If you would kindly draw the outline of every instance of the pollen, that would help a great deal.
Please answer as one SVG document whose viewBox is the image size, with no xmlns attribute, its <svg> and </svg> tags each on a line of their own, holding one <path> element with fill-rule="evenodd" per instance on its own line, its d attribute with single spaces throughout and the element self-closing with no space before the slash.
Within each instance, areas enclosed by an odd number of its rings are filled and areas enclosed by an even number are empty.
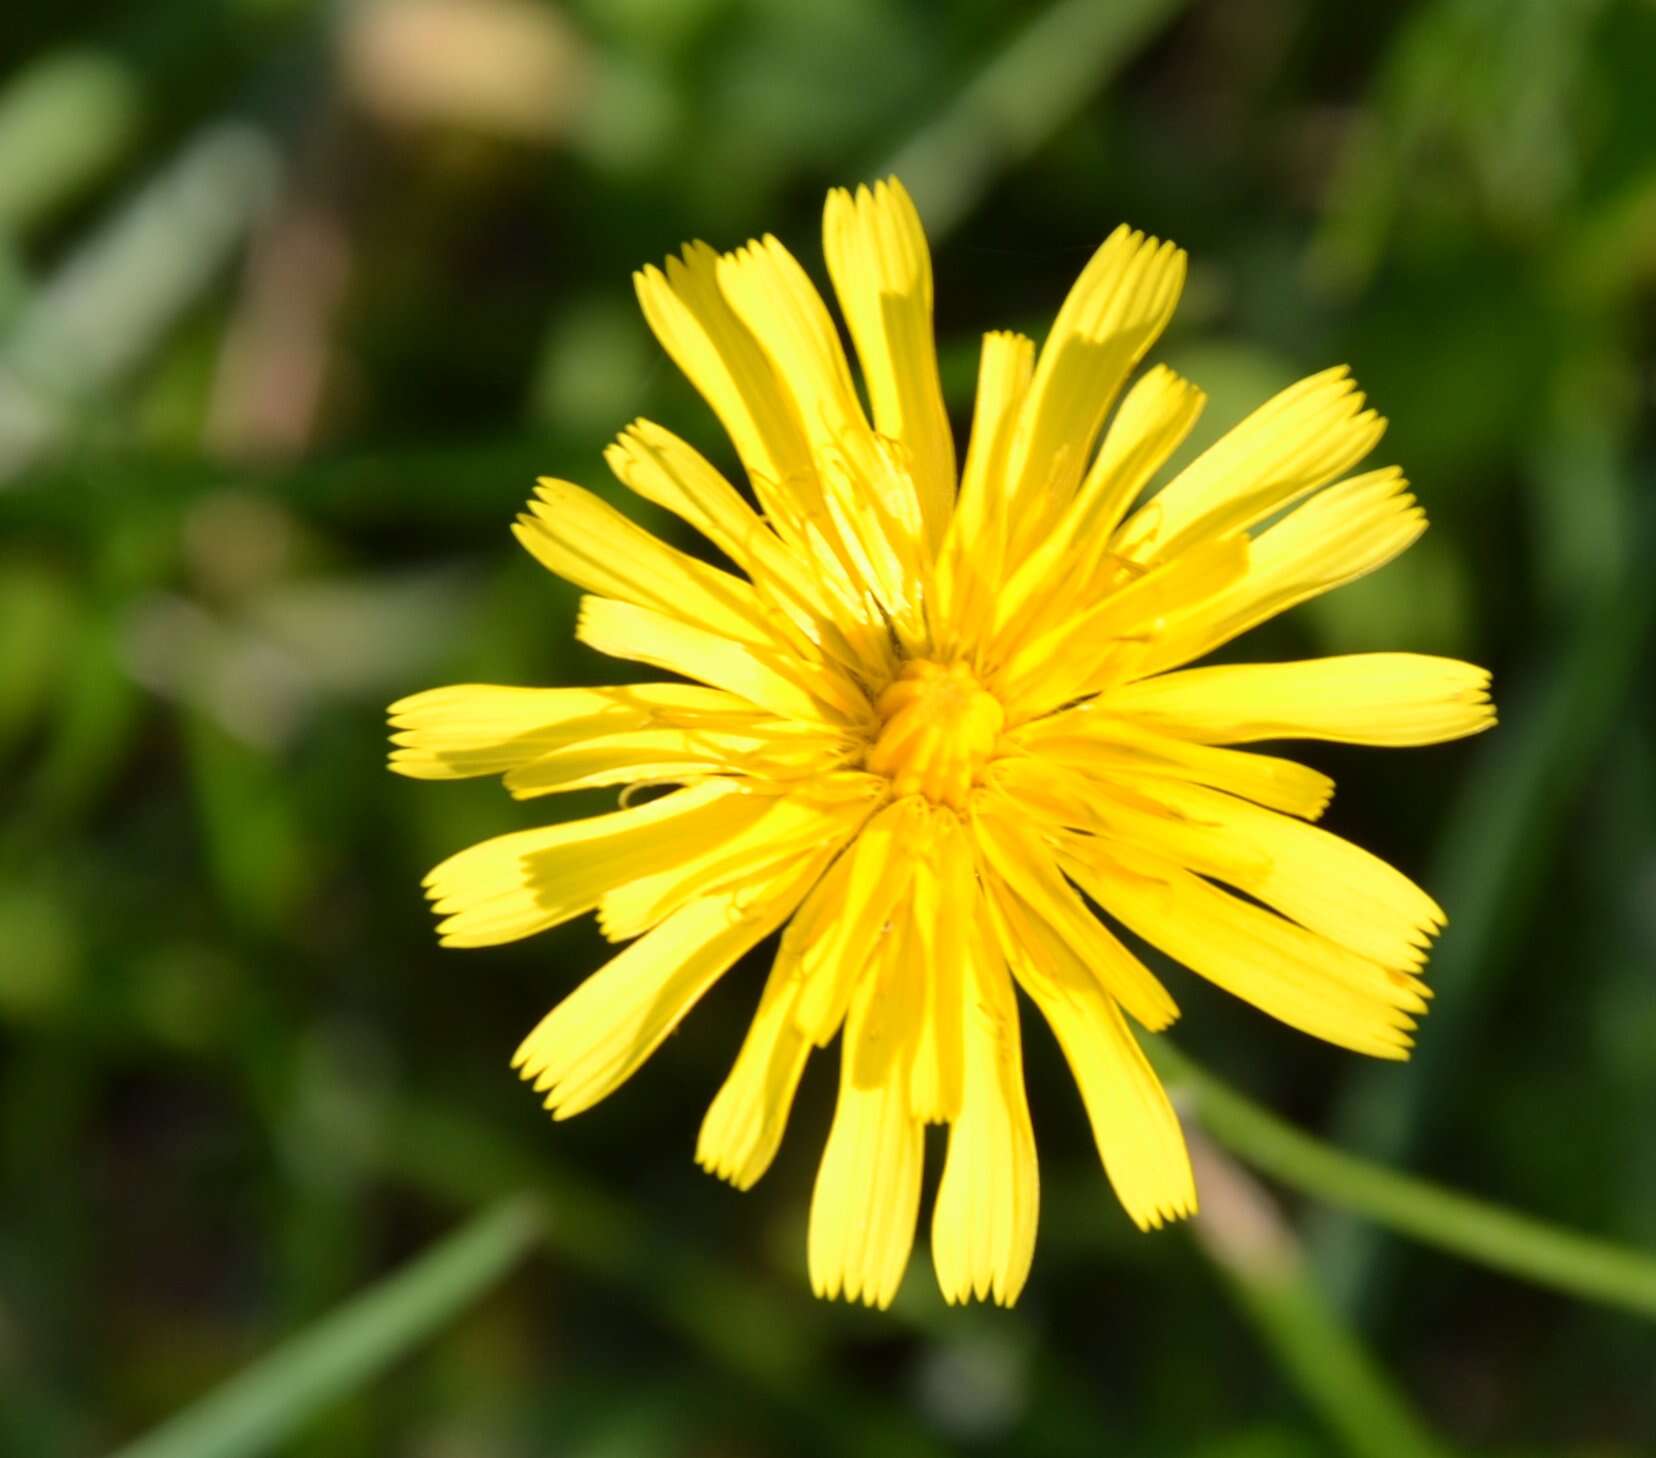
<svg viewBox="0 0 1656 1458">
<path fill-rule="evenodd" d="M 965 663 L 941 663 L 924 659 L 907 662 L 897 679 L 886 688 L 875 704 L 883 725 L 866 761 L 869 770 L 889 777 L 898 796 L 919 794 L 936 803 L 964 811 L 968 794 L 995 750 L 1006 717 L 999 700 L 982 688 Z"/>
</svg>

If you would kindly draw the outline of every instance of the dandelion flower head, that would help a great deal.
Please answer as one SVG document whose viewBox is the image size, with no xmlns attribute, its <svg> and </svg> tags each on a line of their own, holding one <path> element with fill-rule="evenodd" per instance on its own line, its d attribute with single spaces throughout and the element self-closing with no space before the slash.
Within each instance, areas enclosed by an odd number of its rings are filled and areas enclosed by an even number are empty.
<svg viewBox="0 0 1656 1458">
<path fill-rule="evenodd" d="M 832 316 L 802 267 L 773 236 L 723 255 L 700 243 L 635 277 L 647 323 L 728 432 L 751 496 L 668 430 L 639 420 L 606 453 L 618 481 L 706 538 L 724 567 L 672 547 L 581 486 L 545 479 L 514 530 L 541 564 L 584 590 L 576 634 L 590 648 L 664 673 L 623 687 L 441 687 L 393 705 L 394 769 L 425 779 L 498 774 L 520 799 L 600 786 L 650 787 L 610 813 L 492 838 L 449 858 L 427 878 L 445 944 L 471 948 L 527 937 L 589 912 L 620 950 L 533 1028 L 514 1061 L 559 1120 L 588 1109 L 630 1077 L 733 963 L 780 932 L 750 1029 L 702 1124 L 695 1157 L 710 1172 L 747 1189 L 773 1160 L 809 1053 L 839 1038 L 839 1094 L 809 1213 L 808 1268 L 816 1292 L 886 1306 L 901 1282 L 917 1231 L 926 1125 L 949 1130 L 931 1222 L 931 1255 L 944 1296 L 1014 1301 L 1033 1258 L 1039 1192 L 1015 989 L 1048 1021 L 1074 1074 L 1110 1184 L 1143 1229 L 1192 1213 L 1197 1199 L 1179 1122 L 1132 1029 L 1164 1030 L 1178 1014 L 1172 995 L 1129 943 L 1142 942 L 1292 1027 L 1365 1055 L 1403 1059 L 1427 996 L 1420 972 L 1444 913 L 1410 879 L 1315 824 L 1333 789 L 1321 772 L 1244 746 L 1287 738 L 1414 746 L 1476 733 L 1493 723 L 1484 670 L 1455 660 L 1395 652 L 1262 664 L 1188 665 L 1271 616 L 1381 566 L 1417 539 L 1426 522 L 1396 467 L 1350 475 L 1384 430 L 1343 367 L 1287 388 L 1158 486 L 1204 404 L 1200 389 L 1159 365 L 1127 383 L 1172 316 L 1186 271 L 1179 248 L 1120 227 L 1086 264 L 1042 346 L 1009 331 L 984 336 L 968 443 L 960 461 L 939 384 L 928 246 L 909 195 L 895 180 L 827 198 L 826 263 L 861 371 L 866 407 Z"/>
</svg>

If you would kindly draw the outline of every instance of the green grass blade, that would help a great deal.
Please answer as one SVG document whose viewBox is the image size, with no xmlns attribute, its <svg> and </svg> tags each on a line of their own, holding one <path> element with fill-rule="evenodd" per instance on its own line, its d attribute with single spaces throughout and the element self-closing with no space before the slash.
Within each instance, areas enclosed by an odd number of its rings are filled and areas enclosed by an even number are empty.
<svg viewBox="0 0 1656 1458">
<path fill-rule="evenodd" d="M 996 177 L 1024 160 L 1140 53 L 1146 44 L 1185 7 L 1184 0 L 1115 0 L 1110 5 L 1091 0 L 1060 0 L 995 54 L 994 58 L 933 121 L 906 142 L 882 170 L 900 176 L 914 197 L 933 240 L 946 236 L 965 217 Z"/>
<path fill-rule="evenodd" d="M 1152 1055 L 1187 1109 L 1215 1139 L 1257 1169 L 1324 1202 L 1365 1217 L 1392 1230 L 1467 1259 L 1583 1299 L 1656 1319 L 1656 1255 L 1572 1232 L 1347 1154 L 1291 1127 L 1158 1043 Z"/>
<path fill-rule="evenodd" d="M 1445 1458 L 1449 1450 L 1434 1436 L 1355 1331 L 1324 1295 L 1307 1263 L 1300 1242 L 1259 1182 L 1199 1130 L 1190 1130 L 1190 1148 L 1202 1197 L 1202 1210 L 1191 1231 L 1286 1378 L 1352 1458 Z"/>
<path fill-rule="evenodd" d="M 270 1451 L 325 1405 L 361 1385 L 439 1330 L 520 1262 L 541 1237 L 543 1221 L 537 1203 L 519 1196 L 487 1211 L 395 1273 L 281 1346 L 209 1395 L 118 1452 L 115 1458 L 243 1458 Z"/>
</svg>

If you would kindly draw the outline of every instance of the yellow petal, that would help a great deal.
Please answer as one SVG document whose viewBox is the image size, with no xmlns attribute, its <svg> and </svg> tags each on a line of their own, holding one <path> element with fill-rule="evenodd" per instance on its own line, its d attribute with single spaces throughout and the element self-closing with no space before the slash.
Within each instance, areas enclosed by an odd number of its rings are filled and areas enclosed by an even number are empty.
<svg viewBox="0 0 1656 1458">
<path fill-rule="evenodd" d="M 631 424 L 606 451 L 605 458 L 617 478 L 642 497 L 680 517 L 707 538 L 750 576 L 766 563 L 789 563 L 788 549 L 723 474 L 691 446 L 656 423 L 640 419 Z"/>
<path fill-rule="evenodd" d="M 1035 352 L 1034 341 L 1012 332 L 993 332 L 983 336 L 970 438 L 956 503 L 938 556 L 933 633 L 941 652 L 953 654 L 988 628 L 999 584 L 1005 535 L 1004 468 L 1021 405 L 1033 375 Z"/>
<path fill-rule="evenodd" d="M 547 1015 L 518 1048 L 512 1064 L 544 1097 L 545 1106 L 560 1120 L 593 1106 L 631 1076 L 718 978 L 785 919 L 820 872 L 826 857 L 816 852 L 757 885 L 693 901 L 612 958 Z"/>
<path fill-rule="evenodd" d="M 893 1081 L 909 1082 L 926 1010 L 926 969 L 919 957 L 915 921 L 910 908 L 898 906 L 893 913 L 854 992 L 854 1000 L 861 999 L 863 1011 L 853 1034 L 849 1024 L 845 1035 L 850 1039 L 851 1075 L 858 1088 L 877 1088 Z M 905 1098 L 905 1104 L 915 1118 L 925 1121 Z"/>
<path fill-rule="evenodd" d="M 830 191 L 824 217 L 824 248 L 829 271 L 856 348 L 868 390 L 876 430 L 902 444 L 934 542 L 939 541 L 953 504 L 955 481 L 954 446 L 939 379 L 932 318 L 932 271 L 927 243 L 913 203 L 899 181 L 891 179 L 852 194 L 844 189 Z"/>
<path fill-rule="evenodd" d="M 1407 977 L 1388 978 L 1380 967 L 1335 944 L 1169 864 L 1124 858 L 1121 871 L 1096 888 L 1106 910 L 1139 936 L 1218 985 L 1293 1027 L 1354 1051 L 1390 1059 L 1406 1059 L 1415 1021 L 1404 1008 L 1421 1005 L 1415 982 Z"/>
<path fill-rule="evenodd" d="M 1340 475 L 1369 453 L 1384 432 L 1385 423 L 1374 411 L 1362 409 L 1364 399 L 1343 365 L 1308 378 L 1280 393 L 1214 444 L 1168 484 L 1122 527 L 1117 549 L 1142 561 L 1168 558 L 1202 537 L 1230 534 L 1250 526 Z"/>
<path fill-rule="evenodd" d="M 1015 722 L 1072 701 L 1135 668 L 1164 617 L 1191 608 L 1242 578 L 1248 569 L 1249 542 L 1244 535 L 1206 541 L 1142 575 L 1082 613 L 1033 641 L 1018 643 L 1016 623 L 1004 643 L 1011 656 L 992 682 L 1007 704 L 1008 718 Z"/>
<path fill-rule="evenodd" d="M 1311 738 L 1361 744 L 1401 746 L 1436 743 L 1484 731 L 1496 722 L 1488 694 L 1489 672 L 1458 660 L 1404 653 L 1374 653 L 1274 664 L 1209 666 L 1169 673 L 1111 689 L 1099 702 L 1110 712 L 1129 716 L 1164 734 L 1212 744 L 1230 744 L 1272 739 Z"/>
<path fill-rule="evenodd" d="M 428 874 L 425 884 L 435 911 L 446 918 L 438 928 L 445 946 L 486 946 L 516 940 L 560 924 L 594 908 L 605 892 L 636 877 L 648 875 L 741 830 L 765 811 L 767 797 L 750 794 L 734 780 L 711 780 L 632 808 L 569 823 L 522 831 L 481 842 L 449 858 Z"/>
<path fill-rule="evenodd" d="M 964 1082 L 962 1016 L 970 985 L 967 971 L 972 927 L 964 911 L 975 904 L 977 892 L 970 848 L 957 815 L 946 809 L 933 812 L 930 851 L 916 867 L 911 897 L 916 965 L 924 980 L 924 1010 L 910 1075 L 910 1110 L 926 1123 L 954 1120 L 962 1104 Z"/>
<path fill-rule="evenodd" d="M 1087 543 L 1100 553 L 1125 514 L 1156 471 L 1162 467 L 1184 441 L 1206 405 L 1205 393 L 1164 365 L 1156 365 L 1128 393 L 1108 427 L 1096 458 L 1064 519 L 1064 534 L 1072 543 Z M 1083 562 L 1088 567 L 1096 565 L 1096 558 Z"/>
<path fill-rule="evenodd" d="M 805 553 L 798 542 L 785 542 L 745 501 L 723 475 L 686 443 L 652 422 L 635 421 L 606 452 L 606 460 L 620 480 L 644 498 L 679 516 L 701 533 L 749 576 L 760 599 L 776 608 L 797 630 L 796 648 L 809 656 L 822 652 L 853 668 L 867 657 L 874 629 L 884 636 L 885 624 L 872 622 L 855 602 L 852 585 L 833 558 Z"/>
<path fill-rule="evenodd" d="M 527 514 L 520 514 L 513 531 L 522 545 L 553 573 L 589 591 L 664 613 L 720 636 L 765 647 L 776 647 L 778 635 L 768 621 L 751 584 L 699 561 L 665 544 L 591 493 L 570 483 L 543 477 Z"/>
<path fill-rule="evenodd" d="M 638 728 L 682 714 L 719 714 L 733 706 L 752 716 L 751 705 L 700 686 L 668 684 L 600 687 L 532 688 L 461 683 L 407 696 L 389 707 L 394 745 L 390 766 L 399 773 L 419 779 L 447 779 L 508 772 L 564 745 L 599 734 Z"/>
<path fill-rule="evenodd" d="M 1113 419 L 1087 477 L 1050 532 L 1040 541 L 995 595 L 995 632 L 1023 619 L 1022 634 L 1027 640 L 1085 609 L 1093 599 L 1088 589 L 1105 558 L 1114 530 L 1153 473 L 1172 455 L 1194 424 L 1206 399 L 1202 392 L 1163 366 L 1154 367 L 1131 389 Z"/>
<path fill-rule="evenodd" d="M 1005 903 L 988 901 L 993 924 L 1013 972 L 1054 1030 L 1081 1092 L 1106 1174 L 1129 1216 L 1142 1230 L 1195 1213 L 1196 1195 L 1182 1130 L 1164 1091 L 1112 998 L 1080 969 L 1042 960 L 1002 914 Z"/>
<path fill-rule="evenodd" d="M 915 851 L 925 835 L 925 801 L 912 795 L 887 807 L 870 821 L 813 892 L 784 939 L 783 953 L 791 959 L 803 986 L 795 1010 L 801 1031 L 818 1046 L 828 1043 L 843 1020 L 855 985 L 866 969 L 894 907 L 907 893 L 915 865 Z"/>
<path fill-rule="evenodd" d="M 608 939 L 618 941 L 637 936 L 691 900 L 727 890 L 740 891 L 743 886 L 766 877 L 774 867 L 814 847 L 832 856 L 854 835 L 873 808 L 881 788 L 873 776 L 856 776 L 851 794 L 841 799 L 831 799 L 822 783 L 770 799 L 762 815 L 739 831 L 650 875 L 637 878 L 607 893 L 599 905 L 599 928 Z"/>
<path fill-rule="evenodd" d="M 617 784 L 681 782 L 721 771 L 742 774 L 756 781 L 784 783 L 814 773 L 830 772 L 848 757 L 845 737 L 830 729 L 755 716 L 751 722 L 733 727 L 655 728 L 595 736 L 551 751 L 507 773 L 504 784 L 516 798 L 525 798 Z"/>
<path fill-rule="evenodd" d="M 1004 466 L 1021 407 L 1033 377 L 1036 352 L 1034 341 L 1013 331 L 995 331 L 983 335 L 967 455 L 950 535 L 965 552 L 975 552 L 1002 504 Z"/>
<path fill-rule="evenodd" d="M 1013 561 L 1039 541 L 1069 501 L 1086 468 L 1099 427 L 1122 384 L 1170 320 L 1183 285 L 1187 259 L 1180 249 L 1122 226 L 1105 241 L 1083 271 L 1060 310 L 1040 354 L 1009 455 L 1007 492 L 1014 533 Z"/>
<path fill-rule="evenodd" d="M 1000 1305 L 1012 1306 L 1025 1283 L 1034 1252 L 1039 1198 L 1036 1151 L 1025 1091 L 1017 1007 L 1008 973 L 995 948 L 980 939 L 991 934 L 981 917 L 973 918 L 968 935 L 981 940 L 972 949 L 964 1012 L 964 1094 L 961 1108 L 950 1129 L 946 1162 L 934 1205 L 931 1254 L 942 1294 L 950 1304 L 991 1297 Z M 968 903 L 955 903 L 955 916 L 966 921 Z"/>
<path fill-rule="evenodd" d="M 837 329 L 814 285 L 792 255 L 774 236 L 768 235 L 718 259 L 718 284 L 734 310 L 768 356 L 779 379 L 792 396 L 801 425 L 817 468 L 839 448 L 848 431 L 868 432 Z"/>
<path fill-rule="evenodd" d="M 779 1147 L 791 1106 L 812 1045 L 798 1030 L 792 1007 L 800 985 L 791 967 L 779 956 L 769 977 L 759 1006 L 731 1072 L 707 1112 L 698 1137 L 696 1160 L 705 1170 L 743 1190 L 750 1188 L 765 1172 Z"/>
<path fill-rule="evenodd" d="M 872 1088 L 859 1087 L 852 1072 L 863 1010 L 860 1000 L 850 1010 L 843 1049 L 840 1090 L 833 1122 L 813 1192 L 808 1229 L 808 1265 L 813 1292 L 823 1298 L 842 1297 L 882 1308 L 889 1306 L 901 1282 L 914 1240 L 923 1165 L 924 1125 L 908 1111 L 906 1079 L 898 1077 Z"/>
<path fill-rule="evenodd" d="M 894 459 L 894 446 L 849 428 L 821 463 L 823 539 L 854 581 L 864 585 L 903 652 L 917 655 L 927 651 L 925 608 L 927 597 L 928 551 L 915 488 Z"/>
<path fill-rule="evenodd" d="M 1089 848 L 1123 843 L 1168 857 L 1202 874 L 1218 876 L 1239 885 L 1239 878 L 1261 877 L 1268 868 L 1267 856 L 1251 839 L 1218 835 L 1200 818 L 1180 812 L 1171 793 L 1145 792 L 1108 777 L 1093 779 L 1068 769 L 1053 759 L 1005 759 L 992 766 L 987 782 L 1028 815 L 1041 820 L 1050 844 L 1087 863 Z M 1088 891 L 1088 878 L 1077 877 L 1078 885 Z"/>
<path fill-rule="evenodd" d="M 644 662 L 723 689 L 785 718 L 818 723 L 872 718 L 865 698 L 831 671 L 782 654 L 759 649 L 718 636 L 660 612 L 611 599 L 588 596 L 581 600 L 576 637 L 599 652 Z"/>
<path fill-rule="evenodd" d="M 1387 563 L 1413 543 L 1426 528 L 1426 519 L 1396 467 L 1352 478 L 1325 489 L 1253 539 L 1246 575 L 1206 601 L 1195 605 L 1168 622 L 1134 671 L 1141 675 L 1155 674 L 1201 657 L 1231 639 L 1299 603 L 1361 577 Z"/>
<path fill-rule="evenodd" d="M 782 482 L 812 470 L 806 441 L 790 395 L 761 346 L 731 307 L 717 283 L 718 255 L 704 243 L 687 245 L 682 259 L 669 258 L 665 273 L 651 266 L 633 276 L 645 318 L 666 351 L 717 414 L 735 447 L 763 504 Z"/>
<path fill-rule="evenodd" d="M 990 893 L 1008 892 L 991 898 L 1001 915 L 1015 926 L 1020 938 L 1042 962 L 1083 969 L 1147 1027 L 1157 1031 L 1170 1025 L 1178 1015 L 1178 1008 L 1156 977 L 1104 927 L 1062 875 L 1051 851 L 1011 818 L 978 812 L 972 816 L 976 842 L 983 859 L 980 872 Z"/>
<path fill-rule="evenodd" d="M 1422 889 L 1378 857 L 1322 829 L 1195 785 L 1164 782 L 1153 793 L 1216 839 L 1257 848 L 1262 854 L 1255 870 L 1225 877 L 1230 883 L 1303 926 L 1389 968 L 1413 972 L 1423 964 L 1427 946 L 1446 921 L 1442 910 Z M 1403 1003 L 1413 1011 L 1423 1010 L 1424 1002 Z"/>
<path fill-rule="evenodd" d="M 1013 743 L 1089 775 L 1135 781 L 1174 778 L 1212 787 L 1285 813 L 1315 820 L 1326 808 L 1335 786 L 1329 777 L 1295 761 L 1254 752 L 1229 749 L 1169 737 L 1110 714 L 1091 701 L 1066 712 L 1039 719 L 1020 727 L 1011 737 Z"/>
<path fill-rule="evenodd" d="M 774 237 L 767 236 L 719 259 L 719 284 L 791 390 L 811 451 L 816 474 L 810 481 L 790 482 L 802 518 L 808 518 L 825 545 L 876 599 L 903 647 L 914 650 L 924 642 L 924 579 L 930 560 L 918 490 L 901 458 L 902 448 L 880 439 L 870 429 L 854 389 L 839 334 L 821 298 L 803 269 Z"/>
</svg>

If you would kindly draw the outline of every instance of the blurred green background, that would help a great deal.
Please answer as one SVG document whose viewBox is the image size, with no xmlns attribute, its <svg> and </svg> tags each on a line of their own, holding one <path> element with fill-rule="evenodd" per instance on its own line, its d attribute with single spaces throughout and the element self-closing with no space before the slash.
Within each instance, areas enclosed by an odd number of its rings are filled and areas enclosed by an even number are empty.
<svg viewBox="0 0 1656 1458">
<path fill-rule="evenodd" d="M 1193 1230 L 1138 1236 L 1113 1201 L 1053 1040 L 1025 1020 L 1045 1207 L 1033 1278 L 1016 1311 L 943 1309 L 921 1244 L 892 1314 L 814 1303 L 803 1278 L 805 1210 L 832 1099 L 835 1059 L 815 1060 L 780 1159 L 756 1192 L 740 1197 L 693 1168 L 694 1133 L 757 998 L 760 968 L 740 967 L 626 1090 L 576 1122 L 553 1127 L 506 1067 L 518 1039 L 603 953 L 588 924 L 492 952 L 440 952 L 418 886 L 427 867 L 466 843 L 544 818 L 487 783 L 418 785 L 384 772 L 383 704 L 445 681 L 594 682 L 606 669 L 571 642 L 573 595 L 513 546 L 505 528 L 541 471 L 607 490 L 600 449 L 635 414 L 660 419 L 733 466 L 713 421 L 645 333 L 628 273 L 697 236 L 724 247 L 773 230 L 817 273 L 824 189 L 898 170 L 932 231 L 945 381 L 962 425 L 983 329 L 1041 333 L 1091 249 L 1122 218 L 1191 250 L 1186 300 L 1158 355 L 1207 388 L 1210 436 L 1297 375 L 1347 360 L 1393 426 L 1376 462 L 1403 463 L 1436 528 L 1398 564 L 1252 637 L 1254 657 L 1391 648 L 1463 655 L 1493 667 L 1504 727 L 1473 743 L 1401 753 L 1307 749 L 1342 786 L 1326 822 L 1425 880 L 1453 920 L 1432 969 L 1439 996 L 1413 1064 L 1377 1067 L 1296 1036 L 1181 974 L 1179 1047 L 1266 1105 L 1342 1147 L 1636 1248 L 1656 1245 L 1656 719 L 1651 660 L 1656 282 L 1656 8 L 1642 0 L 1458 0 L 1348 7 L 1289 0 L 1061 0 L 1053 6 L 907 0 L 63 0 L 5 7 L 0 47 L 0 1453 L 91 1456 L 132 1440 L 502 1197 L 533 1190 L 550 1215 L 544 1240 L 516 1243 L 381 1376 L 356 1382 L 276 1446 L 303 1458 L 1114 1451 L 1243 1458 L 1417 1452 L 1618 1455 L 1656 1452 L 1656 1328 L 1393 1239 L 1252 1177 L 1204 1144 L 1206 1214 Z"/>
</svg>

